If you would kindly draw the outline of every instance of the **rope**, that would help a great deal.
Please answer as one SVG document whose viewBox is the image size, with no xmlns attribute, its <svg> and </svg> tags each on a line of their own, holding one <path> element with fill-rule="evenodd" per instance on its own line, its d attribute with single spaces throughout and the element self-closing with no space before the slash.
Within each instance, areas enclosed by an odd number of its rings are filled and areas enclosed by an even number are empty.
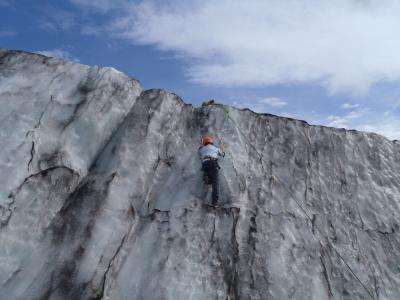
<svg viewBox="0 0 400 300">
<path fill-rule="evenodd" d="M 314 226 L 320 234 L 327 242 L 337 255 L 340 258 L 351 273 L 366 291 L 373 300 L 375 300 L 375 298 L 371 291 L 369 290 L 356 274 L 344 258 L 334 246 L 330 240 L 323 232 L 316 223 Z M 291 190 L 288 189 L 281 179 L 275 176 L 272 177 L 283 186 L 282 187 L 287 191 L 290 196 L 295 202 L 300 209 L 313 224 L 313 220 L 310 216 L 307 211 L 296 198 L 293 194 Z M 226 114 L 228 118 L 232 121 L 239 132 L 244 138 L 247 142 L 249 146 L 253 148 L 253 149 L 259 156 L 261 161 L 267 164 L 262 155 L 255 147 L 247 137 L 238 125 L 239 124 L 228 115 L 230 114 Z M 322 241 L 317 238 L 319 242 L 323 245 Z"/>
</svg>

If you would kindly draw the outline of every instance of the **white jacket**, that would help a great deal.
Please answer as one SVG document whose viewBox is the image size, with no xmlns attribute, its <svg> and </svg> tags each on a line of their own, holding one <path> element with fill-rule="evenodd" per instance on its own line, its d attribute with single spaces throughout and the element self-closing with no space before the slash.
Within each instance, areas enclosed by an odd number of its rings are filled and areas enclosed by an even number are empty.
<svg viewBox="0 0 400 300">
<path fill-rule="evenodd" d="M 203 161 L 209 158 L 217 159 L 219 155 L 220 156 L 224 156 L 226 154 L 223 152 L 217 147 L 211 144 L 208 144 L 199 148 L 199 154 L 202 160 Z"/>
</svg>

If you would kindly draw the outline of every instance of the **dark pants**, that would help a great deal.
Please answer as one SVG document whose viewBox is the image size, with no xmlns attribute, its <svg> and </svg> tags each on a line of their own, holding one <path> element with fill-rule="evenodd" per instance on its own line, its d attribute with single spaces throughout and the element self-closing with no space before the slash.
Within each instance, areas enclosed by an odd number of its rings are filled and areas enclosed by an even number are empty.
<svg viewBox="0 0 400 300">
<path fill-rule="evenodd" d="M 219 166 L 217 160 L 207 160 L 202 163 L 202 169 L 204 173 L 204 180 L 206 184 L 211 184 L 212 186 L 212 203 L 213 205 L 217 205 L 218 201 L 218 172 Z"/>
</svg>

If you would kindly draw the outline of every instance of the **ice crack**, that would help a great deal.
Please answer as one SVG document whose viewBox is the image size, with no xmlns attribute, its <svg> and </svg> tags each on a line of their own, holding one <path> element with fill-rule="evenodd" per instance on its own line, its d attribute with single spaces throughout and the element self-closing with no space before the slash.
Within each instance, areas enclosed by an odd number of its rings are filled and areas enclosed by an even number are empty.
<svg viewBox="0 0 400 300">
<path fill-rule="evenodd" d="M 32 143 L 32 147 L 31 145 L 30 155 L 31 155 L 30 159 L 28 163 L 27 169 L 28 171 L 30 170 L 30 166 L 33 160 L 35 153 L 35 144 L 33 140 Z"/>
<path fill-rule="evenodd" d="M 94 300 L 99 300 L 103 299 L 104 295 L 106 282 L 107 280 L 107 276 L 112 266 L 114 261 L 118 255 L 122 248 L 127 238 L 127 234 L 125 235 L 124 235 L 121 241 L 114 254 L 111 258 L 109 262 L 103 277 L 102 286 L 100 293 L 97 297 L 94 298 Z"/>
</svg>

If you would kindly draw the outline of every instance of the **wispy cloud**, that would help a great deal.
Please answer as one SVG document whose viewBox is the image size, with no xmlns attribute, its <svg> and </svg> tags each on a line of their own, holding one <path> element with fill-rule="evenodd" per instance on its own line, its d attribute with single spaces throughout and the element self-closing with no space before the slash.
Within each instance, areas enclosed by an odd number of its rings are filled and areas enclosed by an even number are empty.
<svg viewBox="0 0 400 300">
<path fill-rule="evenodd" d="M 369 132 L 373 132 L 378 133 L 385 136 L 390 139 L 394 140 L 395 139 L 399 140 L 400 138 L 400 120 L 398 117 L 390 116 L 391 117 L 386 116 L 385 118 L 377 120 L 371 121 L 366 121 L 365 123 L 359 124 L 356 128 L 356 129 Z"/>
<path fill-rule="evenodd" d="M 263 99 L 262 99 L 258 101 L 259 103 L 266 104 L 273 107 L 283 107 L 287 105 L 287 102 L 279 98 L 275 97 L 268 97 Z"/>
<path fill-rule="evenodd" d="M 343 116 L 330 115 L 327 119 L 328 123 L 327 125 L 329 126 L 338 127 L 349 128 L 353 125 L 352 124 L 353 121 L 362 117 L 365 116 L 369 109 L 364 109 L 360 110 L 354 110 L 350 112 Z"/>
<path fill-rule="evenodd" d="M 400 81 L 400 61 L 398 55 L 400 48 L 400 41 L 397 37 L 400 26 L 400 2 L 393 0 L 384 1 L 376 0 L 363 1 L 355 0 L 289 0 L 285 1 L 269 0 L 256 0 L 249 2 L 238 0 L 204 0 L 200 1 L 166 0 L 162 2 L 155 0 L 147 0 L 137 4 L 133 3 L 116 17 L 112 23 L 112 30 L 115 35 L 125 38 L 136 44 L 154 45 L 162 50 L 173 51 L 182 54 L 187 67 L 186 74 L 192 81 L 207 85 L 240 86 L 264 86 L 285 83 L 319 83 L 333 93 L 340 92 L 362 93 L 367 91 L 371 85 L 379 81 Z M 76 2 L 89 2 L 81 0 L 72 0 Z"/>
<path fill-rule="evenodd" d="M 73 56 L 70 52 L 60 49 L 52 49 L 54 50 L 50 50 L 36 51 L 36 53 L 51 57 L 60 58 L 66 60 L 79 62 L 79 59 Z"/>
<path fill-rule="evenodd" d="M 345 103 L 340 106 L 342 109 L 352 109 L 357 108 L 361 105 L 357 104 Z"/>
<path fill-rule="evenodd" d="M 279 109 L 289 104 L 285 101 L 279 98 L 275 97 L 269 97 L 257 100 L 257 99 L 250 97 L 243 97 L 239 98 L 231 99 L 232 101 L 232 105 L 236 107 L 243 108 L 248 108 L 255 112 L 260 113 L 271 113 L 271 109 L 272 110 L 276 113 L 278 108 Z"/>
<path fill-rule="evenodd" d="M 45 16 L 38 20 L 38 27 L 43 30 L 51 32 L 62 31 L 70 31 L 76 28 L 80 25 L 77 16 L 73 13 L 69 11 L 58 9 L 53 8 L 49 8 L 45 10 Z"/>
</svg>

